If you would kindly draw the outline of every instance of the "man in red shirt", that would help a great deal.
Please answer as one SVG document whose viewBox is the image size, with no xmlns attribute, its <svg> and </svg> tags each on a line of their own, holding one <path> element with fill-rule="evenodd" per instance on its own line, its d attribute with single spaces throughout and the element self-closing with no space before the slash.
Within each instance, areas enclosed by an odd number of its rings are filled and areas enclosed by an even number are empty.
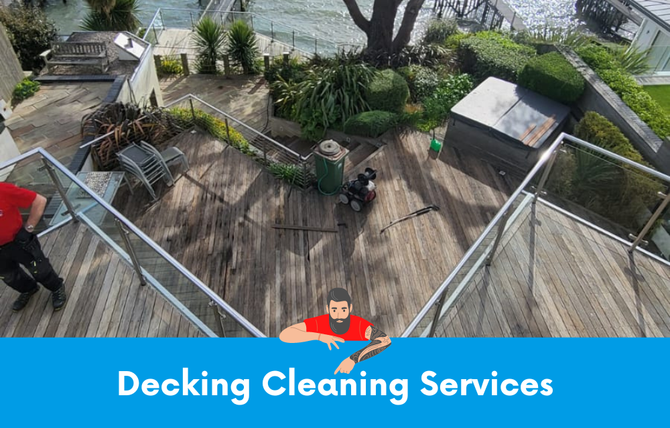
<svg viewBox="0 0 670 428">
<path fill-rule="evenodd" d="M 350 373 L 355 364 L 378 354 L 390 346 L 391 340 L 386 334 L 364 319 L 350 314 L 353 307 L 349 293 L 343 288 L 335 288 L 330 291 L 327 298 L 327 308 L 328 314 L 306 319 L 301 323 L 295 324 L 282 331 L 279 337 L 283 342 L 296 343 L 317 340 L 327 344 L 330 350 L 332 345 L 339 349 L 337 342 L 371 340 L 367 346 L 348 357 L 340 364 L 335 373 Z"/>
<path fill-rule="evenodd" d="M 46 205 L 46 198 L 32 191 L 7 183 L 0 183 L 0 280 L 4 281 L 7 285 L 21 293 L 11 308 L 16 312 L 23 309 L 28 303 L 30 299 L 39 289 L 38 282 L 52 292 L 52 301 L 54 310 L 59 310 L 65 305 L 66 299 L 65 289 L 63 281 L 56 273 L 42 251 L 36 235 L 32 232 L 42 216 Z M 19 208 L 30 208 L 29 216 L 24 225 Z M 32 277 L 23 270 L 20 265 L 24 266 L 30 273 Z"/>
</svg>

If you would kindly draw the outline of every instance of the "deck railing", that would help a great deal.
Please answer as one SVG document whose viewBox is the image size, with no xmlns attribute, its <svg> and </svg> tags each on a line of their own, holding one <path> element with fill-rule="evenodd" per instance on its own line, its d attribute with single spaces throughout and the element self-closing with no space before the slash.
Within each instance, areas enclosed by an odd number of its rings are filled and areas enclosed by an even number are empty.
<svg viewBox="0 0 670 428">
<path fill-rule="evenodd" d="M 293 185 L 302 189 L 307 189 L 315 183 L 315 168 L 312 154 L 304 156 L 287 147 L 260 131 L 212 105 L 194 95 L 190 94 L 169 103 L 165 107 L 168 111 L 177 108 L 189 115 L 192 121 L 190 126 L 197 126 L 212 131 L 211 123 L 207 123 L 207 119 L 198 112 L 202 112 L 223 122 L 229 128 L 240 134 L 249 146 L 240 147 L 236 135 L 224 132 L 219 135 L 215 132 L 214 136 L 249 155 L 273 173 Z"/>
<path fill-rule="evenodd" d="M 538 200 L 555 208 L 574 219 L 626 245 L 631 253 L 637 251 L 666 264 L 670 257 L 670 247 L 663 247 L 669 242 L 670 222 L 670 177 L 657 171 L 567 134 L 561 134 L 544 153 L 540 160 L 515 191 L 453 270 L 406 329 L 401 337 L 433 337 L 438 327 L 446 320 L 448 309 L 453 305 L 474 276 L 487 266 L 495 262 L 496 251 L 509 235 L 516 216 L 520 215 Z M 580 184 L 580 188 L 570 188 L 575 177 Z"/>
<path fill-rule="evenodd" d="M 40 234 L 46 234 L 72 221 L 80 221 L 121 256 L 124 261 L 134 267 L 138 280 L 137 286 L 147 284 L 153 287 L 207 336 L 245 337 L 264 337 L 263 333 L 232 308 L 219 296 L 126 218 L 88 187 L 43 148 L 36 148 L 0 165 L 0 174 L 6 182 L 29 188 L 62 203 L 61 209 L 69 212 L 67 219 L 49 224 L 46 217 L 40 227 Z"/>
</svg>

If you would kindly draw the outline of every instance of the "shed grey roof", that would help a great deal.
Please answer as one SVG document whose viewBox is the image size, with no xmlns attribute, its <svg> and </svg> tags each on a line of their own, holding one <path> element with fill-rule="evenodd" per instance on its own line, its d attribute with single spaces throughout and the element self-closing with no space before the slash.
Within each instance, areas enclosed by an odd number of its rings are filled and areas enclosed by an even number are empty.
<svg viewBox="0 0 670 428">
<path fill-rule="evenodd" d="M 655 22 L 667 31 L 670 32 L 670 0 L 629 0 L 632 7 L 636 9 L 645 16 Z"/>
</svg>

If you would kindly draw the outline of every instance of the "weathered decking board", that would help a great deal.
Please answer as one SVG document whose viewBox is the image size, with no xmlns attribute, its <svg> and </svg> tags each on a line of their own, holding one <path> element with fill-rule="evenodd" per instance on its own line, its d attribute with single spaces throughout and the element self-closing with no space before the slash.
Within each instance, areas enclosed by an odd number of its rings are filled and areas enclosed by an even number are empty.
<svg viewBox="0 0 670 428">
<path fill-rule="evenodd" d="M 437 336 L 494 337 L 627 337 L 670 336 L 670 268 L 638 252 L 631 257 L 624 245 L 538 202 L 534 212 L 529 209 L 517 219 L 516 232 L 507 236 L 491 267 L 480 271 L 452 308 L 446 314 L 436 332 Z"/>
<path fill-rule="evenodd" d="M 133 269 L 85 226 L 81 224 L 70 224 L 41 238 L 43 248 L 57 272 L 65 279 L 69 301 L 61 311 L 54 312 L 51 305 L 51 293 L 42 288 L 31 300 L 25 309 L 17 313 L 12 313 L 11 306 L 19 294 L 3 284 L 0 288 L 0 336 L 5 337 L 178 337 L 202 336 L 201 332 L 150 286 L 140 286 Z"/>
<path fill-rule="evenodd" d="M 392 335 L 399 335 L 445 278 L 506 200 L 514 185 L 487 164 L 445 148 L 439 160 L 431 159 L 428 152 L 429 138 L 419 134 L 410 134 L 383 148 L 368 163 L 378 170 L 378 199 L 364 213 L 354 213 L 349 207 L 336 204 L 336 198 L 321 196 L 315 191 L 302 192 L 277 180 L 251 159 L 199 132 L 183 134 L 171 142 L 187 154 L 192 169 L 172 187 L 160 189 L 161 201 L 149 207 L 142 204 L 151 200 L 140 187 L 133 196 L 123 190 L 114 204 L 143 230 L 264 333 L 275 337 L 288 325 L 325 312 L 327 291 L 334 287 L 346 287 L 352 295 L 355 314 L 365 317 Z M 380 236 L 379 230 L 390 221 L 430 204 L 437 204 L 442 210 L 399 224 Z M 336 234 L 272 229 L 274 223 L 336 228 L 338 223 L 346 223 Z"/>
</svg>

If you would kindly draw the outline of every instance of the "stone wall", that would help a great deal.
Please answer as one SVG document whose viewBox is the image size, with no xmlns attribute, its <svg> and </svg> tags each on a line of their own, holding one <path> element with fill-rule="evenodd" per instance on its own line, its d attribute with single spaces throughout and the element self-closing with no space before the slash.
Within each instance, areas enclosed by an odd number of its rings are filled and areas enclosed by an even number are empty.
<svg viewBox="0 0 670 428">
<path fill-rule="evenodd" d="M 23 78 L 23 72 L 21 66 L 11 45 L 7 36 L 4 26 L 0 23 L 0 99 L 4 99 L 9 104 L 10 104 L 14 88 Z"/>
<path fill-rule="evenodd" d="M 621 99 L 599 76 L 570 49 L 560 48 L 559 50 L 566 58 L 586 79 L 585 92 L 576 105 L 582 115 L 585 111 L 595 111 L 614 123 L 651 164 L 664 173 L 670 174 L 670 141 L 659 138 Z"/>
</svg>

